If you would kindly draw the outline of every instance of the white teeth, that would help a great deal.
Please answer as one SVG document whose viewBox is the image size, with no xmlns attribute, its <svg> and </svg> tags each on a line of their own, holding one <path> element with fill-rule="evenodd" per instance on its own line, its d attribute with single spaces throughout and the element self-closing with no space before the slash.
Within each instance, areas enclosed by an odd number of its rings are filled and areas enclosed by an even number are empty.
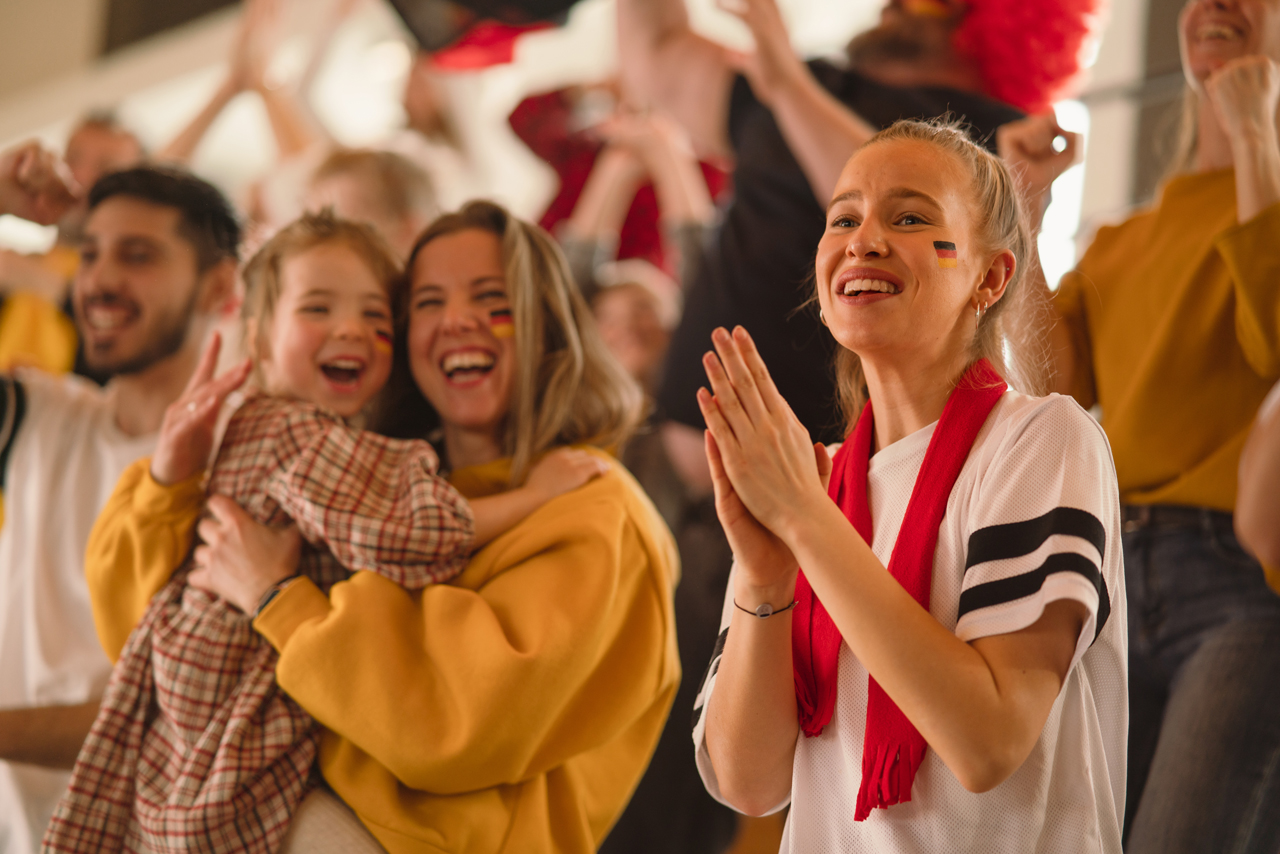
<svg viewBox="0 0 1280 854">
<path fill-rule="evenodd" d="M 448 354 L 441 360 L 441 369 L 446 374 L 456 370 L 481 369 L 491 367 L 495 362 L 495 357 L 491 354 L 481 351 L 467 350 Z"/>
<path fill-rule="evenodd" d="M 890 282 L 882 280 L 866 279 L 852 279 L 845 284 L 844 295 L 850 295 L 860 291 L 865 292 L 870 291 L 886 293 L 898 293 L 898 288 Z"/>
<path fill-rule="evenodd" d="M 344 370 L 358 370 L 363 367 L 363 363 L 356 359 L 338 358 L 325 363 L 328 366 Z"/>
<path fill-rule="evenodd" d="M 94 306 L 87 308 L 84 312 L 86 323 L 95 330 L 109 331 L 125 326 L 133 312 L 123 308 L 114 309 Z"/>
<path fill-rule="evenodd" d="M 1238 32 L 1234 29 L 1224 25 L 1216 24 L 1209 24 L 1200 28 L 1197 34 L 1199 39 L 1204 40 L 1228 40 L 1238 37 Z"/>
</svg>

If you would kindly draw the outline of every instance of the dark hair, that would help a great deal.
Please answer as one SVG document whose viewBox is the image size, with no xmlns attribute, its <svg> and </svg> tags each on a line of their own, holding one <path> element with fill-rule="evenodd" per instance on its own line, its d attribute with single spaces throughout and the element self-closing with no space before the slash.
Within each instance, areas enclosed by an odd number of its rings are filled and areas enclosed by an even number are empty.
<svg viewBox="0 0 1280 854">
<path fill-rule="evenodd" d="M 95 183 L 88 195 L 88 210 L 92 211 L 105 201 L 115 196 L 126 196 L 161 206 L 177 209 L 180 214 L 178 232 L 195 248 L 198 270 L 202 273 L 225 259 L 237 260 L 241 230 L 234 210 L 220 191 L 209 183 L 184 170 L 168 167 L 148 165 L 131 168 L 106 175 Z"/>
</svg>

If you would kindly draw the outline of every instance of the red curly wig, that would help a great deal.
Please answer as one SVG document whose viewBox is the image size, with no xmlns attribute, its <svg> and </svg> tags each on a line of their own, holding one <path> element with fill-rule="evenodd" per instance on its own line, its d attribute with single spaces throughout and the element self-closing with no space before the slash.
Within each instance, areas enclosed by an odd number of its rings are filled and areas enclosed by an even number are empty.
<svg viewBox="0 0 1280 854">
<path fill-rule="evenodd" d="M 966 14 L 953 35 L 954 48 L 975 63 L 990 96 L 1030 113 L 1041 112 L 1066 94 L 1081 70 L 1081 56 L 1087 40 L 1099 27 L 1105 0 L 968 0 Z"/>
</svg>

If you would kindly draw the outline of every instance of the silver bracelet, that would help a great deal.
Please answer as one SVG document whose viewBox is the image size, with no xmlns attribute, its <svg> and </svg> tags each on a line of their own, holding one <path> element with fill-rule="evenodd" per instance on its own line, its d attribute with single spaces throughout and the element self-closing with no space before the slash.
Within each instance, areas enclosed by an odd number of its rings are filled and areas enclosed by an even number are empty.
<svg viewBox="0 0 1280 854">
<path fill-rule="evenodd" d="M 288 586 L 299 578 L 300 574 L 296 573 L 283 579 L 282 579 L 271 586 L 263 595 L 260 599 L 256 608 L 250 617 L 255 620 L 276 597 L 279 594 Z"/>
<path fill-rule="evenodd" d="M 792 600 L 790 604 L 782 608 L 775 610 L 771 604 L 765 603 L 760 605 L 754 610 L 747 609 L 738 604 L 734 598 L 733 603 L 739 610 L 761 619 L 785 612 L 793 608 L 797 605 L 797 600 Z"/>
</svg>

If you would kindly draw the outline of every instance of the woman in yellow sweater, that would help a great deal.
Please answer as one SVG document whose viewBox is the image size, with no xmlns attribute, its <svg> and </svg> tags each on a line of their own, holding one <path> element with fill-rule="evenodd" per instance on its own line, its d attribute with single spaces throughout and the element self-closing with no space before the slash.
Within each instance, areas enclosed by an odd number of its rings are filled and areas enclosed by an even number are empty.
<svg viewBox="0 0 1280 854">
<path fill-rule="evenodd" d="M 412 593 L 371 573 L 358 573 L 326 595 L 295 572 L 296 534 L 259 527 L 231 502 L 211 498 L 196 557 L 211 590 L 256 616 L 254 625 L 281 653 L 276 677 L 286 692 L 325 726 L 318 764 L 327 783 L 390 852 L 593 852 L 625 805 L 656 743 L 679 680 L 671 596 L 678 572 L 673 542 L 656 511 L 627 472 L 613 462 L 610 473 L 544 507 L 476 553 L 463 573 L 449 583 Z M 559 252 L 546 234 L 489 203 L 477 202 L 438 220 L 420 238 L 409 260 L 408 327 L 396 340 L 401 395 L 388 400 L 386 430 L 394 434 L 437 432 L 452 482 L 469 499 L 493 494 L 522 483 L 533 461 L 553 447 L 571 444 L 607 447 L 624 438 L 640 417 L 641 393 L 603 349 Z M 204 496 L 197 481 L 161 487 L 143 460 L 126 474 L 93 533 L 86 562 L 101 638 L 115 654 L 150 596 L 185 551 Z M 339 810 L 303 803 L 285 850 L 345 850 Z M 227 389 L 216 380 L 193 389 L 169 412 L 174 423 Z M 200 453 L 207 438 L 159 444 L 158 453 Z"/>
<path fill-rule="evenodd" d="M 1267 589 L 1262 568 L 1242 550 L 1232 530 L 1240 454 L 1256 412 L 1280 373 L 1280 148 L 1277 144 L 1277 102 L 1280 98 L 1280 5 L 1272 0 L 1190 0 L 1179 21 L 1188 88 L 1184 154 L 1154 207 L 1098 234 L 1074 271 L 1065 276 L 1053 301 L 1058 321 L 1051 334 L 1059 388 L 1087 407 L 1097 405 L 1113 450 L 1122 503 L 1129 616 L 1130 710 L 1126 850 L 1130 852 L 1276 851 L 1280 846 L 1280 775 L 1275 774 L 1280 739 L 1280 599 Z M 1043 143 L 1004 148 L 1022 156 L 1033 179 L 1049 156 Z"/>
</svg>

